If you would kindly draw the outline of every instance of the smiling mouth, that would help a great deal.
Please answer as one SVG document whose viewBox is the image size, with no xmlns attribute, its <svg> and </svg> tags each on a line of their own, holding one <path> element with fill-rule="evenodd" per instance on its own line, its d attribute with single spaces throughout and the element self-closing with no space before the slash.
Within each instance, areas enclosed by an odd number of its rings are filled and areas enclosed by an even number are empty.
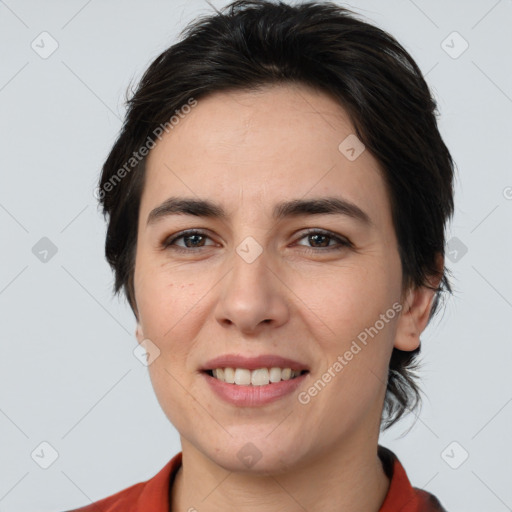
<svg viewBox="0 0 512 512">
<path fill-rule="evenodd" d="M 292 380 L 310 372 L 307 370 L 293 370 L 289 368 L 283 368 L 274 367 L 270 368 L 261 368 L 252 370 L 241 368 L 221 368 L 206 370 L 203 371 L 211 377 L 228 384 L 247 386 L 263 386 L 289 380 Z"/>
</svg>

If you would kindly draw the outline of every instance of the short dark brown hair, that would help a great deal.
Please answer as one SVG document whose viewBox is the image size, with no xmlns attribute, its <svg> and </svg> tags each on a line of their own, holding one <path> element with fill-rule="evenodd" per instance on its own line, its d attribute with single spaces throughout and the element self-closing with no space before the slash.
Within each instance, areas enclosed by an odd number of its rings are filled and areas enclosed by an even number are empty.
<svg viewBox="0 0 512 512">
<path fill-rule="evenodd" d="M 402 267 L 403 288 L 426 286 L 436 291 L 429 321 L 437 310 L 441 291 L 452 291 L 445 266 L 440 270 L 436 256 L 444 256 L 445 224 L 454 214 L 453 186 L 454 164 L 437 127 L 437 105 L 416 63 L 404 48 L 388 33 L 358 18 L 355 13 L 332 2 L 307 2 L 291 5 L 282 2 L 238 0 L 211 15 L 199 17 L 180 34 L 180 40 L 158 56 L 147 69 L 127 104 L 128 108 L 122 129 L 104 164 L 98 190 L 98 196 L 108 225 L 105 250 L 107 259 L 115 274 L 114 294 L 123 289 L 134 314 L 138 317 L 134 294 L 134 274 L 139 208 L 144 182 L 146 157 L 140 157 L 140 148 L 149 147 L 156 134 L 189 102 L 218 91 L 255 90 L 266 85 L 293 83 L 312 87 L 334 97 L 350 116 L 358 137 L 380 164 L 387 189 Z M 384 430 L 397 421 L 405 411 L 414 409 L 421 401 L 413 370 L 418 368 L 419 347 L 413 351 L 394 350 L 391 357 L 381 425 Z M 440 279 L 439 287 L 433 288 L 430 283 L 432 277 Z"/>
</svg>

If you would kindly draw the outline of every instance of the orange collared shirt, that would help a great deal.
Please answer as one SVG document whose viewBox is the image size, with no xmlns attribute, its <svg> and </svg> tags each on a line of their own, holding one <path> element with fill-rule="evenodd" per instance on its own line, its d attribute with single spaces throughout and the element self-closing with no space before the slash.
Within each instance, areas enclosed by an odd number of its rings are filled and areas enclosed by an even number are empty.
<svg viewBox="0 0 512 512">
<path fill-rule="evenodd" d="M 183 452 L 179 452 L 154 476 L 147 481 L 138 483 L 114 494 L 84 507 L 67 512 L 170 512 L 170 492 L 175 476 L 181 465 Z M 446 512 L 436 497 L 425 491 L 412 487 L 405 471 L 399 460 L 391 450 L 379 445 L 378 453 L 383 463 L 384 469 L 390 481 L 388 492 L 379 512 Z"/>
</svg>

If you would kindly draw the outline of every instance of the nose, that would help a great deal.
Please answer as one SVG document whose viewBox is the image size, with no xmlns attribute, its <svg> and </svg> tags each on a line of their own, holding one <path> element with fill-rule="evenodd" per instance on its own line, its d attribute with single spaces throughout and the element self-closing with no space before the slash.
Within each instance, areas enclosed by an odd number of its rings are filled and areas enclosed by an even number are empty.
<svg viewBox="0 0 512 512">
<path fill-rule="evenodd" d="M 232 326 L 245 333 L 255 333 L 269 323 L 275 328 L 280 326 L 287 322 L 289 317 L 289 288 L 284 284 L 282 276 L 278 276 L 279 272 L 271 262 L 265 250 L 253 261 L 247 260 L 236 252 L 234 255 L 232 268 L 221 282 L 218 300 L 215 310 L 216 319 L 223 327 Z"/>
</svg>

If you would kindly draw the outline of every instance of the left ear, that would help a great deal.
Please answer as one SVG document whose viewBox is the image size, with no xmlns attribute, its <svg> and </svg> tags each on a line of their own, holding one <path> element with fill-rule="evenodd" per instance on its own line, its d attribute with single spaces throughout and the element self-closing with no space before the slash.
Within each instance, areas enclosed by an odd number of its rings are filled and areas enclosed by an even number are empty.
<svg viewBox="0 0 512 512">
<path fill-rule="evenodd" d="M 397 328 L 394 347 L 400 350 L 407 351 L 412 351 L 416 349 L 420 346 L 420 336 L 428 324 L 429 317 L 435 296 L 437 290 L 424 286 L 417 288 L 412 288 L 408 290 L 406 298 L 403 304 L 403 309 L 397 323 Z M 431 277 L 429 280 L 429 285 L 437 289 L 441 280 L 444 263 L 444 256 L 438 253 L 437 260 L 437 264 L 441 274 L 439 277 Z"/>
</svg>

